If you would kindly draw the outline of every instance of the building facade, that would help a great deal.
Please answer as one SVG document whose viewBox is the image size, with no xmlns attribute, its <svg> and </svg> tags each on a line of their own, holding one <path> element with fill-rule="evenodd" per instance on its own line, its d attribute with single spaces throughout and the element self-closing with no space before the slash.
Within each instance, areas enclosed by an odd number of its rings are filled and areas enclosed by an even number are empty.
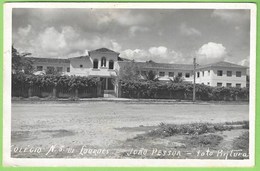
<svg viewBox="0 0 260 171">
<path fill-rule="evenodd" d="M 36 70 L 35 74 L 42 74 L 55 71 L 65 75 L 71 75 L 93 77 L 97 77 L 101 80 L 102 86 L 102 95 L 107 96 L 115 94 L 117 90 L 117 85 L 113 84 L 113 79 L 118 76 L 119 70 L 133 62 L 138 68 L 141 75 L 147 73 L 145 72 L 153 71 L 158 79 L 162 81 L 166 81 L 173 80 L 176 76 L 182 77 L 185 81 L 193 83 L 194 81 L 194 68 L 193 64 L 175 64 L 157 63 L 152 61 L 142 62 L 136 62 L 119 57 L 119 53 L 113 51 L 106 48 L 101 48 L 90 52 L 87 56 L 72 57 L 67 59 L 41 58 L 31 58 L 33 65 Z M 197 65 L 195 71 L 196 83 L 203 84 L 210 86 L 239 87 L 246 87 L 247 85 L 246 76 L 248 67 L 246 67 L 222 61 L 223 62 L 214 63 L 206 65 Z"/>
</svg>

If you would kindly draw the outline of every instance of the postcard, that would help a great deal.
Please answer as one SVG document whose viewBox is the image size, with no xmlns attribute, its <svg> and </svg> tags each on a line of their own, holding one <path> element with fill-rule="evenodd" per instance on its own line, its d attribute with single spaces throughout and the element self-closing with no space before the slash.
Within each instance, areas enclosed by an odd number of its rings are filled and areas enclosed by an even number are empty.
<svg viewBox="0 0 260 171">
<path fill-rule="evenodd" d="M 89 166 L 108 167 L 113 166 L 146 167 L 253 167 L 255 162 L 255 96 L 256 52 L 256 5 L 252 3 L 96 3 L 92 2 L 72 3 L 5 3 L 4 8 L 4 96 L 3 165 L 8 166 Z"/>
</svg>

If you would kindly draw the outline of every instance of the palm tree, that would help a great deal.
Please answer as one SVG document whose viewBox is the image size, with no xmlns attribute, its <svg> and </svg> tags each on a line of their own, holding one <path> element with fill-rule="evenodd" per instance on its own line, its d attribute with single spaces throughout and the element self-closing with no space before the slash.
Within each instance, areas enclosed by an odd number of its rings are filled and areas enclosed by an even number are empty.
<svg viewBox="0 0 260 171">
<path fill-rule="evenodd" d="M 173 81 L 172 79 L 173 83 L 182 83 L 184 80 L 182 76 L 177 76 L 175 77 L 174 77 Z"/>
<path fill-rule="evenodd" d="M 151 70 L 149 70 L 149 71 L 142 74 L 142 76 L 143 76 L 145 80 L 152 81 L 157 81 L 158 79 L 156 75 L 156 72 Z"/>
</svg>

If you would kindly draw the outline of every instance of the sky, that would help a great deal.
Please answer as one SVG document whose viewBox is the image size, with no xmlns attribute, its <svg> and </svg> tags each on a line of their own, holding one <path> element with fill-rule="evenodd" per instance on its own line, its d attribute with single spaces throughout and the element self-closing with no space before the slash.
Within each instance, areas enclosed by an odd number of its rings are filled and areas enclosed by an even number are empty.
<svg viewBox="0 0 260 171">
<path fill-rule="evenodd" d="M 34 9 L 26 8 L 28 9 L 17 8 L 13 9 L 12 26 L 12 41 L 14 46 L 20 52 L 30 52 L 35 57 L 64 58 L 87 55 L 89 50 L 93 50 L 104 47 L 119 52 L 121 57 L 132 59 L 136 61 L 145 61 L 152 60 L 156 62 L 169 63 L 192 63 L 193 58 L 196 57 L 199 64 L 204 64 L 222 61 L 227 61 L 238 64 L 248 66 L 249 64 L 250 40 L 250 10 L 238 10 L 230 9 L 226 10 L 216 9 L 132 9 L 50 9 L 46 8 Z"/>
</svg>

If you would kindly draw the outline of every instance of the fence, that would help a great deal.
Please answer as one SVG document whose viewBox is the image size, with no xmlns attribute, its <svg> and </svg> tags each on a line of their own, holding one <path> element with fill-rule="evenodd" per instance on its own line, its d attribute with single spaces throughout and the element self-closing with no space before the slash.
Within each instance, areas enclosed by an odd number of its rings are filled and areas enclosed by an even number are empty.
<svg viewBox="0 0 260 171">
<path fill-rule="evenodd" d="M 55 88 L 42 88 L 35 86 L 29 87 L 21 86 L 18 88 L 12 88 L 12 97 L 22 97 L 26 98 L 36 96 L 42 98 L 52 97 L 63 98 L 69 98 L 73 97 L 84 98 L 90 98 L 97 97 L 97 88 L 95 87 L 91 87 L 83 89 L 76 89 L 72 90 Z"/>
</svg>

